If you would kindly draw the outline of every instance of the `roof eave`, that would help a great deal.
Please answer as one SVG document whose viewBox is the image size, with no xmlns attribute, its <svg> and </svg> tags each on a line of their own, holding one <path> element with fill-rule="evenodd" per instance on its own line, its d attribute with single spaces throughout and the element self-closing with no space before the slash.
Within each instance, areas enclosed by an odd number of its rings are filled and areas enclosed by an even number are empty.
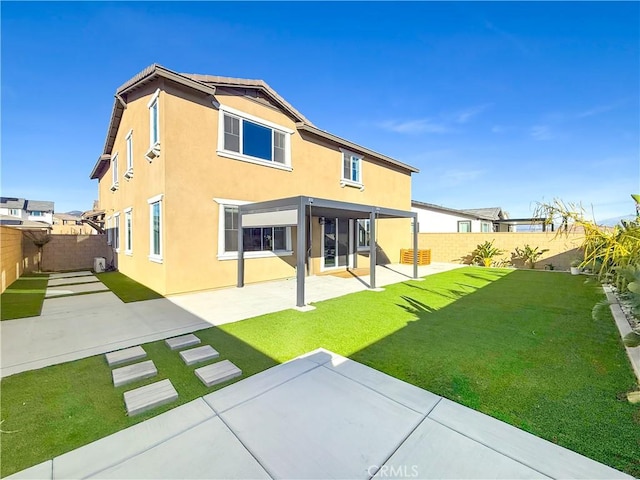
<svg viewBox="0 0 640 480">
<path fill-rule="evenodd" d="M 108 154 L 102 154 L 98 159 L 90 175 L 90 179 L 100 179 L 107 169 L 111 156 Z"/>
</svg>

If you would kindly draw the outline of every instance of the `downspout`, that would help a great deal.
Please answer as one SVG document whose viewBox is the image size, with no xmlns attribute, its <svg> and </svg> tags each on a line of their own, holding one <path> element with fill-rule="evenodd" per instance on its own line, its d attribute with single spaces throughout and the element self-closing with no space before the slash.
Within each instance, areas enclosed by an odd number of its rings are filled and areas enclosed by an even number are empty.
<svg viewBox="0 0 640 480">
<path fill-rule="evenodd" d="M 120 94 L 117 93 L 114 95 L 115 97 L 121 105 L 123 109 L 125 109 L 127 108 L 127 104 L 124 100 Z"/>
</svg>

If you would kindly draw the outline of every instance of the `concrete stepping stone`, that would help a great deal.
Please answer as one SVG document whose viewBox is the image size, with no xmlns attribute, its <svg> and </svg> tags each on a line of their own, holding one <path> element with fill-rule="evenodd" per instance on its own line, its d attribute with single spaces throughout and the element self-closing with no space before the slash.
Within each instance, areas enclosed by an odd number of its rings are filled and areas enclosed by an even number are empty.
<svg viewBox="0 0 640 480">
<path fill-rule="evenodd" d="M 105 354 L 106 359 L 109 366 L 112 367 L 120 364 L 129 362 L 141 359 L 146 357 L 147 355 L 143 348 L 139 346 L 129 348 L 112 352 Z"/>
<path fill-rule="evenodd" d="M 165 340 L 166 345 L 170 347 L 171 350 L 175 350 L 190 346 L 196 345 L 201 343 L 201 340 L 193 334 L 189 334 L 181 336 L 170 338 Z"/>
<path fill-rule="evenodd" d="M 78 271 L 76 272 L 54 273 L 53 273 L 49 275 L 49 279 L 67 278 L 72 277 L 79 277 L 93 275 L 93 272 L 89 271 Z"/>
<path fill-rule="evenodd" d="M 223 360 L 223 361 L 215 363 L 196 369 L 195 372 L 196 376 L 200 379 L 205 386 L 210 387 L 219 383 L 221 383 L 236 377 L 242 375 L 242 371 L 229 360 Z"/>
<path fill-rule="evenodd" d="M 184 350 L 179 353 L 186 365 L 193 365 L 193 364 L 213 359 L 219 357 L 219 353 L 209 345 L 206 345 L 187 350 Z"/>
<path fill-rule="evenodd" d="M 161 381 L 129 391 L 124 393 L 124 400 L 128 416 L 133 416 L 148 410 L 174 401 L 178 398 L 178 393 L 168 378 Z"/>
<path fill-rule="evenodd" d="M 158 373 L 154 363 L 151 359 L 147 361 L 115 369 L 112 372 L 114 387 L 118 387 L 130 383 L 140 380 L 150 378 L 154 376 Z"/>
</svg>

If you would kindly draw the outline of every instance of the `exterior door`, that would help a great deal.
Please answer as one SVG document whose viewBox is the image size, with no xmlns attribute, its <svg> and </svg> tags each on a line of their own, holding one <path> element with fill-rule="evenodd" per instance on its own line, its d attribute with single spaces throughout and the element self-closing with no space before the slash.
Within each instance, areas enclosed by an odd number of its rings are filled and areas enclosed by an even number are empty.
<svg viewBox="0 0 640 480">
<path fill-rule="evenodd" d="M 323 241 L 322 246 L 322 269 L 329 269 L 348 266 L 349 244 L 349 219 L 325 218 L 322 236 Z"/>
</svg>

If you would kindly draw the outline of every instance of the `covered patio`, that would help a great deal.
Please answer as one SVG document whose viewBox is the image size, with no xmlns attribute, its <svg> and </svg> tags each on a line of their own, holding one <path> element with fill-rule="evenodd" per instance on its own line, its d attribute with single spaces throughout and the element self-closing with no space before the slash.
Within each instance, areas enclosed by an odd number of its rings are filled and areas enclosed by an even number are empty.
<svg viewBox="0 0 640 480">
<path fill-rule="evenodd" d="M 244 287 L 244 228 L 297 227 L 296 244 L 296 307 L 301 308 L 305 307 L 305 279 L 308 269 L 311 247 L 307 231 L 310 226 L 312 217 L 323 217 L 354 220 L 368 219 L 370 223 L 368 256 L 370 265 L 369 288 L 376 289 L 376 273 L 377 253 L 376 236 L 377 220 L 386 219 L 412 218 L 413 272 L 412 278 L 418 278 L 417 246 L 418 242 L 417 213 L 413 212 L 370 205 L 359 204 L 305 196 L 292 197 L 248 204 L 239 206 L 238 221 L 238 250 L 237 287 Z"/>
</svg>

